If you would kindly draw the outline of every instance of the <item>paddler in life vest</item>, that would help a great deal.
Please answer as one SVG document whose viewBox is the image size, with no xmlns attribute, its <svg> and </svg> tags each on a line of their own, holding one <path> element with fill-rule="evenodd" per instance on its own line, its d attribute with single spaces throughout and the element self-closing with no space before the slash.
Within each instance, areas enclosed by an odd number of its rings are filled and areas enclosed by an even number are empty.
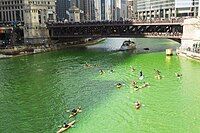
<svg viewBox="0 0 200 133">
<path fill-rule="evenodd" d="M 78 113 L 76 112 L 81 111 L 81 107 L 76 108 L 78 109 L 71 109 L 73 110 L 70 112 L 74 113 Z"/>
<path fill-rule="evenodd" d="M 143 80 L 144 76 L 142 71 L 140 71 L 139 75 L 139 79 L 142 80 Z"/>
<path fill-rule="evenodd" d="M 68 124 L 64 122 L 63 127 L 66 128 L 69 126 Z"/>
<path fill-rule="evenodd" d="M 139 109 L 141 107 L 141 103 L 137 100 L 134 104 L 136 109 Z"/>
<path fill-rule="evenodd" d="M 103 75 L 105 73 L 101 68 L 99 71 L 100 75 Z"/>
<path fill-rule="evenodd" d="M 118 88 L 121 88 L 123 86 L 121 85 L 123 84 L 120 83 L 116 84 L 117 89 Z"/>
</svg>

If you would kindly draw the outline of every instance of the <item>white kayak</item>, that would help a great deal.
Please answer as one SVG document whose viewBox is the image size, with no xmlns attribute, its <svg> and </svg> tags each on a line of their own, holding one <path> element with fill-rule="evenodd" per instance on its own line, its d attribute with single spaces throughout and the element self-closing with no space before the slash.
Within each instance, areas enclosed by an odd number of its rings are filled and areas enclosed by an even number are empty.
<svg viewBox="0 0 200 133">
<path fill-rule="evenodd" d="M 80 109 L 76 109 L 78 110 L 74 113 L 70 114 L 69 118 L 70 118 L 75 116 L 79 113 L 83 111 Z"/>
<path fill-rule="evenodd" d="M 144 76 L 143 75 L 139 77 L 139 80 L 143 80 L 144 78 Z"/>
<path fill-rule="evenodd" d="M 72 127 L 75 123 L 75 120 L 73 121 L 67 124 L 69 125 L 67 127 L 63 127 L 58 130 L 57 133 L 61 133 L 67 130 Z"/>
</svg>

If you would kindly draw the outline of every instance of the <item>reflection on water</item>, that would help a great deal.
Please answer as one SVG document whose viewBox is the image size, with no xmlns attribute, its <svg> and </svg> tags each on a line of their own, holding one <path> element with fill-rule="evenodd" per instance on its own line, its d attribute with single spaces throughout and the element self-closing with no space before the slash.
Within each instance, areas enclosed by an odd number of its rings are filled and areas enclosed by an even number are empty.
<svg viewBox="0 0 200 133">
<path fill-rule="evenodd" d="M 100 133 L 104 132 L 108 133 L 157 132 L 200 132 L 199 122 L 200 124 L 200 106 L 199 102 L 200 96 L 200 90 L 199 86 L 200 80 L 200 63 L 176 56 L 166 57 L 164 52 L 141 54 L 132 54 L 125 52 L 106 52 L 105 49 L 109 51 L 115 50 L 119 48 L 125 39 L 116 39 L 110 38 L 98 45 L 88 47 L 88 50 L 83 49 L 79 50 L 69 50 L 39 54 L 30 56 L 19 57 L 6 60 L 0 60 L 0 124 L 0 132 L 13 132 L 17 133 L 28 132 L 40 132 L 44 133 L 55 132 L 58 130 L 58 126 L 65 122 L 77 120 L 75 127 L 67 131 L 70 133 Z M 151 51 L 157 51 L 178 47 L 177 43 L 168 40 L 146 39 L 134 39 L 139 48 L 149 47 Z M 142 85 L 144 81 L 150 84 L 150 87 L 135 91 L 131 84 L 132 79 Z M 71 119 L 68 118 L 69 114 L 67 110 L 78 107 L 80 105 L 84 111 Z M 160 81 L 156 79 L 154 69 L 160 70 L 163 77 Z M 143 105 L 140 110 L 135 110 L 134 103 L 138 99 Z M 139 81 L 138 76 L 141 69 L 145 76 L 143 81 Z M 120 82 L 125 85 L 120 89 L 115 88 L 115 84 Z M 182 78 L 177 78 L 174 74 L 178 72 L 183 74 Z M 99 69 L 102 69 L 106 72 L 100 76 Z M 86 62 L 92 65 L 92 67 L 85 67 Z M 129 67 L 132 66 L 136 69 L 133 73 Z M 109 71 L 113 69 L 113 74 Z M 99 51 L 96 49 L 104 49 Z"/>
<path fill-rule="evenodd" d="M 145 38 L 147 39 L 137 38 L 108 38 L 104 41 L 99 43 L 99 44 L 93 46 L 89 46 L 86 48 L 90 50 L 103 51 L 115 51 L 119 50 L 125 40 L 130 40 L 135 42 L 137 46 L 137 48 L 136 52 L 141 53 L 151 52 L 162 51 L 168 48 L 171 48 L 176 49 L 180 44 L 176 42 L 165 39 L 151 39 Z M 146 50 L 147 49 L 149 50 Z"/>
</svg>

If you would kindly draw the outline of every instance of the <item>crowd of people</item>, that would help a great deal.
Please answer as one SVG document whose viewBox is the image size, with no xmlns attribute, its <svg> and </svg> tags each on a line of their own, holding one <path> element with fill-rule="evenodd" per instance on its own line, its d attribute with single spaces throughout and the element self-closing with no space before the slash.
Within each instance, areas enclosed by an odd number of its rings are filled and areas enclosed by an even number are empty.
<svg viewBox="0 0 200 133">
<path fill-rule="evenodd" d="M 113 20 L 95 21 L 90 21 L 74 22 L 63 21 L 53 22 L 46 23 L 49 25 L 55 25 L 53 26 L 60 25 L 104 25 L 108 24 L 106 25 L 113 24 L 111 25 L 116 24 L 125 24 L 123 25 L 130 24 L 146 23 L 183 23 L 183 22 L 185 18 L 174 18 L 172 19 L 154 19 L 140 20 L 136 19 L 122 20 L 115 21 Z"/>
</svg>

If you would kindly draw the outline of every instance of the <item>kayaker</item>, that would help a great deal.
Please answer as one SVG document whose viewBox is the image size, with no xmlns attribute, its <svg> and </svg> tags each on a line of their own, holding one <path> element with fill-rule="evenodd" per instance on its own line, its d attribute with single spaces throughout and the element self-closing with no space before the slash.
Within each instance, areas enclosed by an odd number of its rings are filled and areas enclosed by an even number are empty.
<svg viewBox="0 0 200 133">
<path fill-rule="evenodd" d="M 140 70 L 139 76 L 139 80 L 143 80 L 144 78 L 143 72 L 141 71 Z"/>
<path fill-rule="evenodd" d="M 135 106 L 139 106 L 140 105 L 139 101 L 136 101 L 135 104 Z"/>
<path fill-rule="evenodd" d="M 140 77 L 144 76 L 143 75 L 143 72 L 141 70 L 140 72 Z"/>
<path fill-rule="evenodd" d="M 175 74 L 177 77 L 178 78 L 182 77 L 182 74 L 179 73 L 175 73 Z"/>
<path fill-rule="evenodd" d="M 134 72 L 136 70 L 132 65 L 131 67 L 131 71 Z"/>
<path fill-rule="evenodd" d="M 118 83 L 117 86 L 122 86 L 122 84 L 120 83 Z"/>
<path fill-rule="evenodd" d="M 117 88 L 121 88 L 122 86 L 121 82 L 120 84 L 119 82 L 116 86 Z"/>
<path fill-rule="evenodd" d="M 73 110 L 70 112 L 75 113 L 77 112 L 77 109 L 71 109 Z"/>
<path fill-rule="evenodd" d="M 140 102 L 137 100 L 134 104 L 136 109 L 139 109 L 141 106 Z"/>
<path fill-rule="evenodd" d="M 133 80 L 132 82 L 132 86 L 135 87 L 137 83 L 137 82 Z"/>
<path fill-rule="evenodd" d="M 154 69 L 154 70 L 158 76 L 159 75 L 162 73 L 158 70 Z"/>
<path fill-rule="evenodd" d="M 112 69 L 109 71 L 112 73 L 115 71 Z"/>
<path fill-rule="evenodd" d="M 68 124 L 64 122 L 63 127 L 66 128 L 69 126 Z"/>
<path fill-rule="evenodd" d="M 99 72 L 100 72 L 100 74 L 101 76 L 104 72 L 101 68 Z"/>
<path fill-rule="evenodd" d="M 149 87 L 149 83 L 144 82 L 144 85 L 143 83 L 142 88 Z"/>
</svg>

